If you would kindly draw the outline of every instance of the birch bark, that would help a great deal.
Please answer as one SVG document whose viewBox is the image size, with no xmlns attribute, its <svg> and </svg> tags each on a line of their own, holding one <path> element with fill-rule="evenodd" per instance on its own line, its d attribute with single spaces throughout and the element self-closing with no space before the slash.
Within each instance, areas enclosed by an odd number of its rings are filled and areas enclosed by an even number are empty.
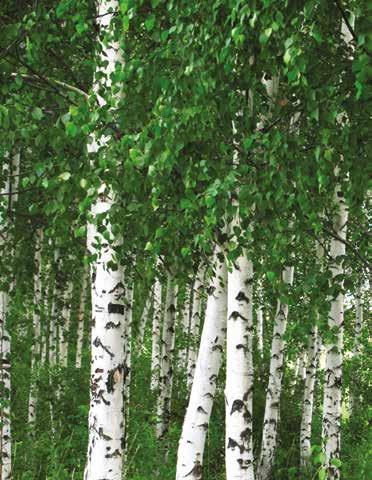
<svg viewBox="0 0 372 480">
<path fill-rule="evenodd" d="M 162 336 L 161 361 L 160 364 L 159 391 L 157 405 L 157 417 L 156 434 L 157 438 L 162 438 L 167 432 L 169 427 L 172 390 L 173 380 L 173 358 L 175 331 L 175 318 L 176 308 L 175 304 L 176 298 L 176 291 L 172 275 L 169 271 L 167 274 L 167 287 L 165 309 Z"/>
<path fill-rule="evenodd" d="M 160 344 L 161 336 L 161 314 L 162 310 L 161 306 L 162 298 L 162 286 L 159 278 L 156 277 L 154 288 L 154 307 L 153 312 L 152 335 L 152 350 L 151 373 L 151 391 L 157 391 L 159 384 L 160 354 L 161 342 Z"/>
<path fill-rule="evenodd" d="M 253 264 L 244 254 L 236 260 L 228 274 L 228 305 L 227 328 L 226 384 L 225 391 L 226 415 L 226 442 L 225 447 L 226 475 L 227 480 L 254 480 L 252 424 L 253 414 L 253 382 L 254 374 L 252 345 L 253 347 Z"/>
<path fill-rule="evenodd" d="M 343 280 L 344 270 L 342 260 L 345 253 L 345 246 L 348 212 L 340 185 L 336 185 L 334 201 L 337 210 L 333 219 L 333 231 L 336 238 L 332 237 L 330 247 L 332 282 L 331 286 L 336 292 L 331 299 L 331 307 L 328 319 L 328 327 L 334 334 L 334 341 L 326 345 L 325 374 L 323 405 L 322 438 L 324 452 L 326 457 L 325 464 L 329 480 L 340 479 L 340 469 L 331 462 L 340 457 L 340 450 L 342 387 L 342 366 L 343 358 L 342 354 L 343 340 L 344 305 Z"/>
<path fill-rule="evenodd" d="M 41 281 L 40 277 L 41 273 L 41 248 L 43 236 L 43 232 L 39 229 L 36 233 L 34 269 L 34 299 L 33 322 L 33 339 L 31 349 L 31 375 L 28 408 L 28 423 L 30 424 L 35 421 L 36 395 L 36 381 L 38 373 L 41 345 L 41 340 L 40 336 L 41 332 L 40 325 L 41 286 Z"/>
<path fill-rule="evenodd" d="M 123 242 L 121 238 L 116 238 L 115 245 L 108 216 L 114 203 L 114 195 L 110 188 L 104 184 L 100 188 L 98 197 L 91 210 L 92 221 L 88 225 L 88 246 L 91 253 L 96 253 L 91 268 L 92 303 L 91 359 L 91 378 L 89 424 L 89 434 L 87 460 L 84 476 L 84 480 L 121 480 L 123 469 L 123 447 L 125 439 L 124 424 L 124 397 L 123 397 L 125 357 L 124 349 L 125 293 L 123 282 L 124 275 L 123 268 L 116 263 L 115 246 Z M 123 63 L 119 43 L 115 40 L 114 23 L 115 14 L 119 11 L 118 0 L 99 0 L 97 4 L 97 21 L 101 36 L 99 58 L 99 65 L 96 71 L 94 89 L 101 107 L 107 103 L 100 95 L 100 90 L 107 92 L 111 89 L 111 75 L 117 66 Z M 99 232 L 96 224 L 101 214 L 106 216 L 105 227 L 110 236 L 110 242 Z M 95 153 L 108 142 L 108 138 L 104 137 L 99 140 L 95 137 L 89 147 L 89 151 Z M 111 106 L 117 97 L 117 92 L 112 92 Z M 111 268 L 112 263 L 116 265 L 116 269 Z"/>
<path fill-rule="evenodd" d="M 83 281 L 82 288 L 80 294 L 78 316 L 77 341 L 76 353 L 75 366 L 78 369 L 80 369 L 82 365 L 82 357 L 84 338 L 84 327 L 85 311 L 87 300 L 87 293 L 88 273 L 87 268 L 84 268 L 83 277 Z"/>
<path fill-rule="evenodd" d="M 0 290 L 0 397 L 0 480 L 11 480 L 12 476 L 12 463 L 11 459 L 12 451 L 11 422 L 11 339 L 7 326 L 7 320 L 9 300 L 9 292 L 6 290 Z M 14 215 L 14 208 L 18 198 L 17 192 L 19 183 L 20 159 L 20 153 L 15 153 L 9 162 L 5 172 L 3 172 L 6 179 L 5 184 L 1 191 L 6 200 L 5 205 L 6 214 L 0 208 L 0 244 L 8 243 L 12 257 L 14 253 L 11 238 L 10 225 Z M 15 285 L 11 285 L 11 291 Z"/>
<path fill-rule="evenodd" d="M 192 387 L 188 406 L 184 421 L 178 449 L 176 480 L 198 480 L 202 478 L 203 454 L 216 387 L 217 379 L 221 363 L 222 353 L 226 335 L 227 299 L 227 271 L 225 260 L 220 261 L 219 257 L 223 254 L 219 246 L 214 255 L 215 271 L 212 281 L 207 290 L 208 296 L 204 323 Z"/>
<path fill-rule="evenodd" d="M 280 406 L 284 360 L 284 350 L 285 346 L 284 335 L 286 330 L 288 313 L 288 305 L 278 300 L 277 305 L 277 309 L 274 322 L 274 327 L 271 352 L 269 380 L 266 395 L 266 400 L 263 427 L 263 432 L 259 464 L 257 470 L 257 476 L 258 480 L 267 480 L 270 476 L 274 460 L 277 443 L 277 433 L 279 420 Z M 292 285 L 294 272 L 294 267 L 286 267 L 282 273 L 282 281 L 288 285 Z"/>
<path fill-rule="evenodd" d="M 191 318 L 190 323 L 189 336 L 190 342 L 188 354 L 187 371 L 187 386 L 190 391 L 193 382 L 197 356 L 197 348 L 200 328 L 201 310 L 201 296 L 203 288 L 203 270 L 199 268 L 193 287 L 193 297 Z"/>
<path fill-rule="evenodd" d="M 308 350 L 308 360 L 306 370 L 305 386 L 304 389 L 302 411 L 302 415 L 300 431 L 300 458 L 302 467 L 306 467 L 309 463 L 311 452 L 311 436 L 312 428 L 313 408 L 315 384 L 319 350 L 318 329 L 316 325 L 312 329 L 310 336 Z"/>
</svg>

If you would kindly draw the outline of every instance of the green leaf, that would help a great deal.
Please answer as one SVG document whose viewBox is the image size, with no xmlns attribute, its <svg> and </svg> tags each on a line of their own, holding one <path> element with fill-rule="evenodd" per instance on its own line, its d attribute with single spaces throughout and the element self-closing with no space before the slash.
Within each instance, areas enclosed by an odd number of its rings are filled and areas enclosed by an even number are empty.
<svg viewBox="0 0 372 480">
<path fill-rule="evenodd" d="M 68 181 L 71 177 L 71 173 L 69 172 L 64 172 L 58 176 L 58 180 L 59 179 L 63 181 Z"/>
<path fill-rule="evenodd" d="M 338 468 L 341 467 L 342 463 L 340 459 L 338 458 L 333 458 L 332 460 L 331 458 L 330 464 L 333 465 Z"/>
<path fill-rule="evenodd" d="M 318 476 L 319 480 L 326 480 L 327 476 L 327 473 L 325 469 L 323 468 L 322 467 L 319 471 Z"/>
<path fill-rule="evenodd" d="M 266 275 L 269 281 L 272 282 L 276 279 L 276 273 L 272 271 L 268 271 L 267 273 L 266 271 Z"/>
<path fill-rule="evenodd" d="M 68 136 L 74 137 L 77 135 L 78 129 L 76 125 L 72 122 L 71 123 L 70 121 L 66 123 L 66 132 Z"/>
<path fill-rule="evenodd" d="M 34 119 L 39 121 L 40 120 L 43 118 L 43 114 L 42 110 L 38 107 L 34 107 L 32 110 L 31 114 Z"/>
<path fill-rule="evenodd" d="M 87 232 L 87 228 L 84 224 L 84 226 L 81 226 L 76 229 L 75 228 L 74 234 L 76 238 L 85 237 Z"/>
<path fill-rule="evenodd" d="M 154 28 L 155 22 L 155 15 L 153 14 L 147 18 L 145 22 L 145 26 L 148 32 L 149 32 Z"/>
</svg>

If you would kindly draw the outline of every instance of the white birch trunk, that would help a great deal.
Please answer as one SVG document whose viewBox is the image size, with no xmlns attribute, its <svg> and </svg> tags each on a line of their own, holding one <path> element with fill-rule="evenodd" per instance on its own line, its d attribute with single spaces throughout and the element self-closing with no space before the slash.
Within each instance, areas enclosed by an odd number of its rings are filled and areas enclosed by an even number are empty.
<svg viewBox="0 0 372 480">
<path fill-rule="evenodd" d="M 311 439 L 312 429 L 313 407 L 316 378 L 317 366 L 319 349 L 318 332 L 317 326 L 314 326 L 311 332 L 308 350 L 308 359 L 306 371 L 305 385 L 304 389 L 302 411 L 302 415 L 300 431 L 300 458 L 302 467 L 306 467 L 309 463 L 311 452 Z"/>
<path fill-rule="evenodd" d="M 60 271 L 59 273 L 60 256 L 59 251 L 57 248 L 54 252 L 54 267 L 56 271 L 54 282 L 51 312 L 49 326 L 49 366 L 52 367 L 56 366 L 57 362 L 57 346 L 58 334 L 57 325 L 58 303 L 58 297 L 60 293 L 59 283 L 59 279 Z"/>
<path fill-rule="evenodd" d="M 257 348 L 259 353 L 262 358 L 263 356 L 263 310 L 260 306 L 257 310 L 257 323 L 256 328 L 257 344 Z"/>
<path fill-rule="evenodd" d="M 11 337 L 6 325 L 7 319 L 9 299 L 8 291 L 0 290 L 0 480 L 11 480 L 12 476 L 12 470 L 11 455 L 12 451 L 11 422 L 10 420 L 11 414 Z M 12 257 L 14 254 L 14 250 L 10 233 L 7 230 L 14 215 L 14 206 L 18 199 L 18 192 L 20 165 L 20 153 L 15 153 L 9 163 L 9 169 L 3 173 L 7 176 L 7 172 L 12 175 L 6 180 L 1 192 L 4 196 L 8 196 L 7 202 L 5 202 L 8 212 L 4 214 L 0 209 L 0 244 L 8 242 Z M 10 287 L 13 289 L 14 285 Z"/>
<path fill-rule="evenodd" d="M 142 347 L 144 341 L 146 327 L 150 312 L 152 304 L 152 292 L 150 291 L 146 300 L 142 314 L 140 319 L 138 332 L 137 343 L 140 349 Z"/>
<path fill-rule="evenodd" d="M 159 385 L 159 391 L 157 403 L 157 415 L 156 436 L 160 439 L 165 435 L 169 427 L 172 390 L 173 380 L 173 356 L 175 332 L 175 318 L 176 308 L 175 304 L 176 298 L 176 290 L 172 274 L 167 272 L 167 287 L 165 308 L 162 335 L 162 342 L 160 368 Z"/>
<path fill-rule="evenodd" d="M 109 187 L 103 184 L 100 188 L 98 197 L 91 210 L 92 222 L 88 224 L 88 244 L 90 252 L 96 254 L 91 266 L 92 304 L 91 359 L 91 376 L 88 449 L 84 480 L 121 480 L 123 469 L 123 447 L 125 439 L 124 423 L 125 419 L 123 394 L 125 358 L 124 345 L 125 317 L 125 292 L 123 283 L 124 273 L 122 266 L 117 264 L 116 260 L 110 223 L 107 217 L 114 203 L 113 194 Z M 101 35 L 105 35 L 105 42 L 100 42 L 100 66 L 97 68 L 94 89 L 100 105 L 104 106 L 106 102 L 98 93 L 101 87 L 107 92 L 111 87 L 111 75 L 117 64 L 123 64 L 119 43 L 113 39 L 114 17 L 119 10 L 118 0 L 97 1 L 98 11 L 96 20 L 99 25 Z M 96 224 L 99 214 L 106 214 L 105 227 L 110 236 L 110 243 L 99 233 Z M 105 137 L 100 139 L 94 138 L 89 147 L 89 152 L 96 153 L 101 145 L 104 148 L 109 139 Z M 122 243 L 122 238 L 115 238 L 115 244 Z M 115 270 L 110 267 L 111 262 L 117 265 Z M 118 94 L 113 92 L 114 100 Z"/>
<path fill-rule="evenodd" d="M 257 474 L 258 480 L 266 480 L 270 478 L 272 468 L 277 444 L 277 433 L 279 420 L 280 406 L 280 402 L 284 362 L 284 350 L 285 346 L 284 335 L 286 330 L 288 313 L 288 305 L 281 303 L 279 299 L 275 316 L 273 336 L 271 350 L 270 368 L 269 379 L 266 395 L 266 399 L 261 449 Z M 286 267 L 282 274 L 283 282 L 292 286 L 294 270 L 294 267 Z"/>
<path fill-rule="evenodd" d="M 201 295 L 203 287 L 203 279 L 204 269 L 199 268 L 193 287 L 193 298 L 189 334 L 189 341 L 190 341 L 188 354 L 187 369 L 187 385 L 189 391 L 192 385 L 198 352 L 197 353 L 197 348 L 200 330 L 201 308 Z"/>
<path fill-rule="evenodd" d="M 215 394 L 217 379 L 221 363 L 222 353 L 226 335 L 227 297 L 226 287 L 227 283 L 227 268 L 224 260 L 220 262 L 217 255 L 222 253 L 219 247 L 215 253 L 215 273 L 212 281 L 207 291 L 208 297 L 204 323 L 192 387 L 188 406 L 184 421 L 178 449 L 176 480 L 199 480 L 202 476 L 203 455 L 207 432 Z"/>
<path fill-rule="evenodd" d="M 181 369 L 184 369 L 187 364 L 188 356 L 188 345 L 189 335 L 191 316 L 191 301 L 191 288 L 190 284 L 186 284 L 185 291 L 184 304 L 182 309 L 180 326 L 181 328 L 181 336 L 182 346 L 179 350 L 178 357 L 178 363 Z"/>
<path fill-rule="evenodd" d="M 69 338 L 71 318 L 71 310 L 72 292 L 73 288 L 72 281 L 69 281 L 63 295 L 63 303 L 60 327 L 59 332 L 59 343 L 60 363 L 63 368 L 67 368 L 68 362 L 68 354 Z"/>
<path fill-rule="evenodd" d="M 356 369 L 358 364 L 357 360 L 361 353 L 361 349 L 360 338 L 362 329 L 363 321 L 363 307 L 361 286 L 360 283 L 357 287 L 355 295 L 355 313 L 354 336 L 354 344 L 352 354 L 352 358 Z M 350 414 L 352 414 L 354 409 L 357 407 L 359 398 L 358 391 L 358 383 L 356 380 L 355 384 L 350 387 L 349 398 L 349 404 Z"/>
<path fill-rule="evenodd" d="M 8 293 L 4 291 L 0 291 L 0 375 L 0 394 L 1 392 L 0 404 L 0 480 L 11 480 L 12 471 L 11 470 L 11 441 L 10 408 L 11 377 L 10 376 L 10 362 L 11 346 L 10 335 L 6 327 L 6 321 L 8 309 L 8 304 L 9 298 Z"/>
<path fill-rule="evenodd" d="M 254 480 L 252 424 L 253 414 L 253 384 L 254 374 L 252 349 L 253 345 L 253 265 L 243 253 L 235 262 L 228 274 L 228 304 L 227 327 L 226 383 L 225 392 L 226 414 L 226 441 L 225 446 L 226 480 Z"/>
<path fill-rule="evenodd" d="M 152 334 L 152 350 L 151 373 L 151 391 L 157 391 L 159 384 L 159 377 L 161 346 L 160 339 L 161 341 L 161 314 L 162 310 L 161 306 L 162 298 L 162 286 L 159 278 L 156 278 L 154 286 L 154 306 L 153 311 Z"/>
<path fill-rule="evenodd" d="M 331 238 L 330 250 L 332 279 L 332 285 L 337 291 L 335 296 L 331 298 L 331 307 L 328 319 L 328 327 L 334 334 L 334 341 L 326 345 L 325 376 L 323 406 L 322 439 L 324 451 L 326 457 L 325 464 L 329 480 L 340 479 L 340 469 L 331 462 L 335 459 L 339 459 L 340 455 L 341 412 L 342 402 L 342 360 L 344 309 L 343 278 L 344 270 L 342 262 L 342 258 L 345 254 L 346 226 L 347 228 L 348 212 L 341 189 L 338 184 L 335 190 L 334 201 L 337 208 L 333 221 L 333 232 L 337 238 Z"/>
<path fill-rule="evenodd" d="M 42 230 L 38 230 L 36 236 L 35 250 L 34 283 L 34 300 L 33 323 L 33 338 L 31 350 L 31 375 L 28 408 L 28 423 L 30 424 L 35 421 L 36 395 L 36 379 L 38 374 L 41 346 L 41 340 L 40 336 L 41 332 L 40 319 L 41 291 L 41 249 L 43 234 Z"/>
<path fill-rule="evenodd" d="M 75 366 L 78 369 L 80 369 L 82 365 L 82 357 L 84 338 L 84 327 L 85 311 L 87 300 L 87 292 L 88 272 L 86 268 L 84 268 L 83 277 L 83 281 L 82 288 L 80 294 L 78 316 L 77 339 Z"/>
</svg>

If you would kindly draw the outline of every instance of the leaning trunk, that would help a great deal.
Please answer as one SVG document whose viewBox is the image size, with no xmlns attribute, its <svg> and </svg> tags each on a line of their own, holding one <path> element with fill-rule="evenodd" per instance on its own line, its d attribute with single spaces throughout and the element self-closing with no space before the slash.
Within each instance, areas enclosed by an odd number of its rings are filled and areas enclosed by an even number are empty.
<svg viewBox="0 0 372 480">
<path fill-rule="evenodd" d="M 199 352 L 196 364 L 195 373 L 188 406 L 184 421 L 181 437 L 178 450 L 176 480 L 186 480 L 201 479 L 202 475 L 203 454 L 210 417 L 212 409 L 218 375 L 221 363 L 222 354 L 226 333 L 227 299 L 226 289 L 227 277 L 227 268 L 224 260 L 220 263 L 217 255 L 221 250 L 215 254 L 216 270 L 212 283 L 208 289 L 208 298 L 204 324 L 200 344 Z"/>
</svg>

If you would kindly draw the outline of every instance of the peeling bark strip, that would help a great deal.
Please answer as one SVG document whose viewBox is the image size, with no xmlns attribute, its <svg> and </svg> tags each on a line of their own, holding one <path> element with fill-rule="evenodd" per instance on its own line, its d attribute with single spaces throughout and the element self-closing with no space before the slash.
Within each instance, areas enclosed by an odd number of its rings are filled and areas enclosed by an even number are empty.
<svg viewBox="0 0 372 480">
<path fill-rule="evenodd" d="M 257 480 L 267 480 L 270 476 L 273 465 L 277 443 L 277 435 L 279 418 L 283 371 L 285 342 L 283 338 L 286 330 L 288 313 L 288 304 L 282 304 L 279 299 L 275 316 L 273 336 L 271 350 L 271 354 L 269 380 L 267 389 L 261 449 L 257 474 Z M 294 272 L 294 267 L 286 267 L 282 273 L 282 280 L 288 285 L 292 285 Z"/>
<path fill-rule="evenodd" d="M 204 324 L 191 392 L 178 449 L 176 480 L 190 480 L 201 479 L 204 447 L 216 388 L 216 382 L 221 363 L 222 351 L 226 334 L 227 298 L 226 294 L 227 270 L 225 262 L 220 263 L 216 255 L 222 251 L 218 246 L 214 258 L 216 271 L 208 292 L 208 297 Z"/>
<path fill-rule="evenodd" d="M 100 194 L 91 209 L 92 222 L 88 224 L 88 250 L 95 255 L 91 270 L 92 302 L 91 371 L 88 452 L 84 480 L 121 480 L 123 470 L 124 424 L 124 398 L 123 394 L 125 353 L 123 348 L 125 327 L 124 307 L 125 303 L 123 281 L 124 275 L 123 268 L 116 264 L 113 238 L 108 217 L 110 210 L 114 204 L 113 194 L 108 185 L 103 184 L 100 188 Z M 105 35 L 105 41 L 100 40 L 99 56 L 94 88 L 100 106 L 104 106 L 106 102 L 100 95 L 98 91 L 106 93 L 111 89 L 110 75 L 115 69 L 116 64 L 124 62 L 119 50 L 119 43 L 114 40 L 114 17 L 119 8 L 118 0 L 99 0 L 97 4 L 97 21 L 101 35 Z M 96 224 L 99 214 L 105 214 L 105 226 L 111 237 L 109 243 L 99 232 Z M 94 154 L 109 141 L 109 137 L 101 137 L 100 139 L 93 138 L 87 149 Z M 112 105 L 120 93 L 113 92 Z M 115 244 L 120 245 L 122 238 L 115 238 Z M 110 268 L 111 264 L 117 265 L 115 271 Z M 112 323 L 119 328 L 109 328 Z M 99 249 L 95 248 L 98 243 Z"/>
<path fill-rule="evenodd" d="M 204 269 L 199 268 L 193 287 L 193 300 L 189 334 L 190 336 L 190 343 L 188 355 L 187 378 L 187 383 L 188 389 L 191 389 L 192 384 L 194 377 L 194 373 L 196 364 L 197 356 L 197 347 L 199 335 L 200 328 L 201 310 L 201 295 L 203 288 L 203 281 Z"/>
<path fill-rule="evenodd" d="M 173 381 L 173 359 L 175 335 L 176 291 L 172 274 L 167 272 L 167 286 L 165 310 L 162 337 L 162 343 L 160 369 L 159 386 L 159 391 L 157 403 L 157 419 L 156 434 L 157 438 L 163 438 L 169 427 L 171 401 Z"/>
<path fill-rule="evenodd" d="M 226 476 L 227 480 L 254 480 L 252 425 L 253 411 L 253 384 L 254 374 L 252 345 L 253 347 L 253 313 L 252 309 L 253 299 L 253 264 L 243 255 L 237 259 L 228 275 L 228 298 L 226 376 L 225 398 L 226 408 L 226 439 L 225 446 Z"/>
<path fill-rule="evenodd" d="M 326 458 L 325 463 L 329 480 L 340 479 L 340 469 L 332 464 L 332 460 L 340 457 L 341 412 L 342 396 L 342 367 L 343 359 L 342 355 L 343 335 L 344 307 L 343 280 L 344 271 L 342 259 L 345 254 L 345 246 L 348 212 L 340 185 L 336 185 L 334 200 L 337 210 L 333 220 L 333 228 L 336 238 L 331 239 L 330 249 L 332 280 L 331 286 L 337 290 L 336 294 L 331 300 L 331 307 L 328 319 L 328 324 L 330 331 L 335 332 L 334 342 L 325 345 L 326 349 L 325 376 L 323 406 L 322 438 L 324 451 Z"/>
<path fill-rule="evenodd" d="M 309 342 L 308 353 L 308 361 L 306 369 L 306 375 L 304 393 L 303 398 L 302 415 L 300 431 L 300 458 L 302 467 L 305 467 L 309 462 L 311 454 L 311 439 L 312 425 L 313 409 L 314 395 L 319 348 L 318 334 L 318 330 L 317 326 L 314 326 L 311 333 Z"/>
<path fill-rule="evenodd" d="M 158 389 L 159 383 L 160 355 L 160 350 L 161 346 L 160 342 L 161 338 L 161 316 L 162 286 L 160 280 L 156 277 L 154 288 L 154 308 L 153 312 L 152 335 L 152 350 L 151 373 L 151 390 L 154 391 Z"/>
</svg>

